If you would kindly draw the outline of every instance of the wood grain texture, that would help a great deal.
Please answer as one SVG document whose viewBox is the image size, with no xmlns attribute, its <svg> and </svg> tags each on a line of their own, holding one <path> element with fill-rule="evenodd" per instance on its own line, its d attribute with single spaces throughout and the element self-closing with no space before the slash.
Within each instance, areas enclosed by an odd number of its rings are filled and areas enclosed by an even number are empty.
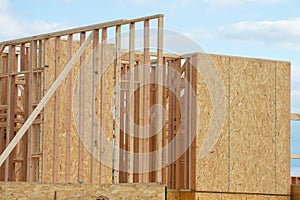
<svg viewBox="0 0 300 200">
<path fill-rule="evenodd" d="M 290 64 L 286 62 L 216 55 L 210 55 L 210 58 L 218 70 L 225 87 L 227 101 L 226 110 L 226 119 L 220 137 L 211 153 L 202 159 L 197 159 L 197 170 L 196 174 L 197 190 L 206 191 L 221 191 L 258 193 L 281 194 L 289 194 L 289 163 L 289 102 L 290 91 L 289 86 Z M 200 110 L 197 114 L 198 118 L 197 147 L 197 156 L 199 156 L 199 151 L 210 121 L 210 114 L 212 110 L 209 91 L 205 82 L 200 74 L 197 84 L 197 97 Z"/>
<path fill-rule="evenodd" d="M 7 183 L 1 182 L 0 187 L 1 191 L 0 198 L 4 200 L 13 199 L 39 200 L 48 199 L 57 199 L 61 200 L 74 199 L 102 199 L 104 196 L 108 199 L 127 199 L 138 200 L 142 199 L 165 200 L 165 187 L 161 185 L 155 184 L 107 184 L 103 185 L 99 184 L 47 184 L 25 183 Z"/>
</svg>

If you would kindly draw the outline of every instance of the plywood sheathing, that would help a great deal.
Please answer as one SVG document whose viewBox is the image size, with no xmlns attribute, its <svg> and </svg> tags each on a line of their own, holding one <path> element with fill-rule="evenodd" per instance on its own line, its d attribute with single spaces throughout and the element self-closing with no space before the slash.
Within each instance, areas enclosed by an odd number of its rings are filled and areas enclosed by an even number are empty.
<svg viewBox="0 0 300 200">
<path fill-rule="evenodd" d="M 276 63 L 276 133 L 275 131 L 276 139 L 276 144 L 274 148 L 276 149 L 276 179 L 275 177 L 276 185 L 276 192 L 280 194 L 286 191 L 290 192 L 290 158 L 289 160 L 290 154 L 290 122 L 289 118 L 290 114 L 290 104 L 291 82 L 291 68 L 289 62 L 284 62 L 282 63 Z"/>
<path fill-rule="evenodd" d="M 71 158 L 70 171 L 70 182 L 79 182 L 77 181 L 87 182 L 91 182 L 90 175 L 91 172 L 90 167 L 94 169 L 94 181 L 100 182 L 100 165 L 99 161 L 100 149 L 99 150 L 100 144 L 99 138 L 96 138 L 95 146 L 91 147 L 91 137 L 90 133 L 92 129 L 92 115 L 91 111 L 92 105 L 92 91 L 93 87 L 91 87 L 93 74 L 92 55 L 87 53 L 84 63 L 85 76 L 84 81 L 81 86 L 85 93 L 83 101 L 83 110 L 85 118 L 83 125 L 83 154 L 82 180 L 78 179 L 78 152 L 79 110 L 78 100 L 79 94 L 79 61 L 73 69 L 72 84 L 72 95 L 73 99 L 72 104 L 73 115 L 70 121 L 71 125 L 70 140 L 72 145 L 70 147 Z M 59 95 L 59 111 L 58 115 L 64 119 L 59 121 L 58 130 L 59 143 L 58 158 L 59 167 L 58 170 L 58 182 L 65 182 L 66 160 L 66 106 L 67 100 L 66 95 Z M 110 65 L 105 73 L 104 85 L 106 96 L 104 104 L 110 108 L 112 107 L 113 83 L 113 71 L 114 73 L 112 52 L 113 52 L 111 44 L 108 48 L 108 56 L 107 61 Z M 112 141 L 113 117 L 112 110 L 108 110 L 104 115 L 106 124 L 104 132 L 108 140 Z M 53 62 L 54 52 L 53 47 L 54 43 L 51 39 L 49 42 L 49 54 L 50 59 L 49 64 L 49 75 L 47 84 L 49 88 L 54 80 L 53 72 L 54 68 Z M 53 153 L 53 146 L 49 144 L 48 148 L 47 165 L 47 173 L 45 178 L 45 182 L 49 182 L 54 181 L 50 178 L 53 172 L 52 168 L 53 162 L 52 151 Z M 54 100 L 53 98 L 48 102 L 47 109 L 47 124 L 54 124 L 53 118 L 54 114 L 53 104 Z M 67 59 L 67 41 L 61 39 L 61 66 L 65 66 Z M 95 114 L 98 125 L 100 121 L 101 110 L 98 105 L 101 105 L 101 98 L 95 98 Z M 111 179 L 111 168 L 103 166 L 104 171 L 104 182 L 109 183 Z M 47 143 L 53 144 L 53 127 L 49 126 L 46 131 L 50 134 L 45 134 Z M 96 97 L 101 97 L 101 84 L 97 84 L 94 93 Z M 59 88 L 61 94 L 66 94 L 66 80 Z M 73 45 L 73 52 L 79 48 L 79 42 L 74 40 Z M 96 158 L 95 157 L 91 163 L 91 156 L 90 151 L 93 148 Z M 101 154 L 106 155 L 111 155 L 111 149 L 107 149 Z M 98 75 L 96 78 L 97 82 L 101 81 L 99 77 L 100 75 L 100 65 L 98 65 Z M 91 46 L 87 48 L 87 52 L 91 52 Z M 98 53 L 101 53 L 101 48 L 98 48 Z"/>
<path fill-rule="evenodd" d="M 228 112 L 225 119 L 224 124 L 220 137 L 217 142 L 215 147 L 207 156 L 200 160 L 200 152 L 202 144 L 204 140 L 207 136 L 207 132 L 210 124 L 213 119 L 212 116 L 212 103 L 210 97 L 209 90 L 207 86 L 206 81 L 201 74 L 197 74 L 197 98 L 199 109 L 197 113 L 197 137 L 196 154 L 196 190 L 203 191 L 228 191 L 228 122 Z M 219 74 L 225 89 L 226 98 L 228 98 L 228 76 L 229 58 L 215 55 L 200 55 L 198 59 L 197 63 L 210 67 L 214 64 Z M 228 111 L 228 105 L 226 101 L 226 108 Z"/>
<path fill-rule="evenodd" d="M 226 116 L 223 128 L 220 137 L 212 151 L 203 159 L 197 159 L 197 167 L 196 178 L 198 191 L 241 192 L 279 194 L 288 194 L 289 161 L 289 157 L 288 153 L 289 149 L 289 90 L 289 76 L 290 64 L 286 62 L 244 58 L 227 56 L 209 55 L 210 58 L 218 71 L 225 88 L 226 104 Z M 204 80 L 198 75 L 197 92 L 197 97 L 200 108 L 198 115 L 197 150 L 197 156 L 199 156 L 201 145 L 209 124 L 212 106 L 210 100 L 209 92 Z M 203 54 L 198 61 L 200 64 L 204 59 Z"/>
<path fill-rule="evenodd" d="M 274 147 L 275 143 L 274 133 L 275 129 L 275 62 L 271 61 L 267 61 L 250 59 L 241 59 L 234 56 L 231 60 L 230 71 L 231 71 L 230 82 L 230 164 L 230 191 L 238 192 L 243 191 L 243 192 L 276 193 L 275 186 L 275 178 L 276 168 Z"/>
<path fill-rule="evenodd" d="M 0 198 L 4 200 L 13 199 L 39 200 L 50 199 L 64 200 L 71 199 L 102 199 L 104 198 L 116 200 L 122 200 L 126 199 L 137 200 L 143 199 L 160 200 L 165 200 L 165 187 L 161 185 L 153 184 L 86 184 L 58 184 L 16 183 L 7 183 L 2 182 L 0 185 Z"/>
</svg>

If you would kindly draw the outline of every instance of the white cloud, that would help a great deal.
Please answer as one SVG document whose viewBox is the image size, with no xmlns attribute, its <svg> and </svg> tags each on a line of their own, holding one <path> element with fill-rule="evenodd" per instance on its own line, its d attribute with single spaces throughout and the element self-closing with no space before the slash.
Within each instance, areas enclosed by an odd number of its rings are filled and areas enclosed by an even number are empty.
<svg viewBox="0 0 300 200">
<path fill-rule="evenodd" d="M 291 167 L 291 176 L 300 176 L 300 167 Z"/>
<path fill-rule="evenodd" d="M 226 26 L 221 26 L 219 29 L 219 37 L 222 38 L 235 40 L 252 42 L 254 41 L 263 43 L 267 45 L 278 44 L 282 47 L 282 46 L 289 47 L 299 47 L 300 41 L 300 17 L 292 19 L 286 20 L 264 21 L 251 22 L 249 21 L 242 21 Z"/>
<path fill-rule="evenodd" d="M 292 86 L 291 97 L 291 111 L 295 113 L 300 113 L 300 101 L 299 103 L 300 95 L 300 66 L 292 66 L 291 75 Z"/>
<path fill-rule="evenodd" d="M 0 30 L 0 41 L 11 39 L 13 39 L 17 37 L 21 37 L 27 35 L 36 35 L 36 34 L 48 32 L 63 28 L 67 24 L 54 22 L 49 22 L 41 20 L 35 21 L 31 21 L 24 19 L 18 19 L 13 13 L 12 7 L 9 0 L 0 0 L 0 27 L 2 27 Z"/>
<path fill-rule="evenodd" d="M 282 2 L 281 0 L 201 0 L 201 1 L 208 3 L 211 8 L 216 9 L 222 9 L 230 7 L 238 6 L 251 3 L 254 4 L 272 4 Z"/>
<path fill-rule="evenodd" d="M 300 83 L 300 67 L 298 66 L 292 66 L 291 74 L 292 82 L 295 83 Z"/>
</svg>

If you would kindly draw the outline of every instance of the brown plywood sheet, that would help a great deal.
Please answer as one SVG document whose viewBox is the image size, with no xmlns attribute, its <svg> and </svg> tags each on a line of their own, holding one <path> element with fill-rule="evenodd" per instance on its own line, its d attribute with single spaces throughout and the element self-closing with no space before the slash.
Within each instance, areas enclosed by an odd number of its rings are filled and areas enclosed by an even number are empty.
<svg viewBox="0 0 300 200">
<path fill-rule="evenodd" d="M 197 120 L 197 131 L 196 164 L 196 190 L 213 191 L 227 191 L 228 185 L 227 186 L 228 156 L 228 139 L 227 135 L 228 119 L 227 112 L 225 115 L 225 119 L 221 134 L 214 148 L 204 158 L 200 158 L 200 152 L 204 139 L 209 136 L 207 132 L 209 127 L 213 120 L 212 113 L 212 102 L 210 92 L 214 92 L 213 88 L 209 90 L 208 86 L 203 76 L 199 73 L 197 76 L 197 98 L 199 109 Z M 222 81 L 225 92 L 228 91 L 228 72 L 229 58 L 224 56 L 210 55 L 198 55 L 198 63 L 208 68 L 214 67 L 217 71 Z M 228 98 L 227 94 L 224 95 Z"/>
<path fill-rule="evenodd" d="M 68 199 L 111 199 L 120 200 L 127 199 L 138 200 L 142 199 L 163 200 L 165 199 L 165 187 L 161 185 L 153 184 L 88 184 L 48 184 L 26 183 L 1 183 L 0 186 L 1 191 L 0 194 L 0 198 L 4 200 L 7 199 L 41 200 L 48 199 L 55 199 L 59 200 Z"/>
<path fill-rule="evenodd" d="M 290 191 L 290 146 L 290 122 L 289 118 L 290 112 L 290 82 L 291 64 L 288 62 L 283 62 L 279 63 L 276 63 L 276 124 L 276 175 L 275 173 L 276 179 L 276 193 L 283 194 Z"/>
<path fill-rule="evenodd" d="M 209 55 L 218 70 L 225 88 L 226 96 L 226 117 L 221 134 L 215 146 L 207 156 L 199 160 L 200 148 L 207 133 L 210 115 L 212 111 L 211 96 L 207 84 L 203 78 L 198 75 L 197 90 L 197 99 L 200 110 L 197 114 L 197 164 L 196 179 L 198 191 L 220 191 L 278 194 L 288 194 L 289 162 L 289 116 L 290 76 L 290 64 L 287 62 L 247 58 L 216 55 Z M 198 62 L 210 65 L 202 61 L 206 59 L 200 56 Z M 228 114 L 231 116 L 228 121 Z"/>
<path fill-rule="evenodd" d="M 232 57 L 230 67 L 231 75 L 230 80 L 231 84 L 230 91 L 230 133 L 231 137 L 230 144 L 230 156 L 231 160 L 230 171 L 230 192 L 237 192 L 270 193 L 275 193 L 275 154 L 274 150 L 275 112 L 275 61 L 270 61 Z"/>
<path fill-rule="evenodd" d="M 74 183 L 80 181 L 87 183 L 91 180 L 90 178 L 91 168 L 93 168 L 93 182 L 100 182 L 100 164 L 99 160 L 100 150 L 100 144 L 99 137 L 96 138 L 94 142 L 94 152 L 98 152 L 93 159 L 93 166 L 91 166 L 91 156 L 90 152 L 92 143 L 91 138 L 91 132 L 92 128 L 91 124 L 92 112 L 91 114 L 92 96 L 92 65 L 91 46 L 86 51 L 86 58 L 83 65 L 85 68 L 84 77 L 84 82 L 81 86 L 85 89 L 85 94 L 83 98 L 84 104 L 84 121 L 83 125 L 84 135 L 83 137 L 85 142 L 83 152 L 83 180 L 78 180 L 78 155 L 79 151 L 78 146 L 79 139 L 78 138 L 78 124 L 79 108 L 78 110 L 79 96 L 78 90 L 79 86 L 79 60 L 75 65 L 72 71 L 73 72 L 72 89 L 73 102 L 72 106 L 73 114 L 71 121 L 71 132 L 70 136 L 71 142 L 71 155 L 70 182 Z M 58 130 L 59 140 L 58 161 L 59 165 L 58 182 L 65 182 L 66 160 L 66 98 L 66 81 L 60 86 L 59 93 L 59 111 L 58 116 L 60 117 Z M 46 164 L 45 182 L 52 182 L 53 164 L 53 150 L 54 114 L 54 98 L 52 97 L 46 106 L 47 112 L 47 120 L 45 128 L 45 134 L 47 147 Z M 112 142 L 113 119 L 112 107 L 113 91 L 114 87 L 113 76 L 114 71 L 113 66 L 113 56 L 108 56 L 109 67 L 107 69 L 104 83 L 105 83 L 106 92 L 105 104 L 107 108 L 105 115 L 105 120 L 106 124 L 104 132 L 106 137 L 109 142 Z M 49 45 L 49 66 L 47 87 L 50 87 L 54 80 L 54 41 L 50 40 Z M 101 87 L 98 80 L 95 86 L 95 120 L 99 125 L 100 121 L 101 111 L 98 105 L 100 105 Z M 63 39 L 61 42 L 61 70 L 67 62 L 67 42 Z M 105 172 L 104 183 L 111 183 L 111 168 L 106 166 L 104 168 Z M 79 42 L 75 40 L 73 42 L 73 53 L 79 48 Z M 96 69 L 96 80 L 100 79 L 101 69 Z M 111 153 L 111 149 L 106 149 L 101 153 L 104 155 L 109 155 L 107 152 Z M 107 52 L 113 52 L 113 48 L 110 44 Z M 96 129 L 95 134 L 99 133 Z"/>
</svg>

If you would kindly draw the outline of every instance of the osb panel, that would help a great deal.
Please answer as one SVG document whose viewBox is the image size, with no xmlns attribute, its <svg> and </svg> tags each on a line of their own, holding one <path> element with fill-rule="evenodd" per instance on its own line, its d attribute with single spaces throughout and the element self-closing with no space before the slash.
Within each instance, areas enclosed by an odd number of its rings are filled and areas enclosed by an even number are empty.
<svg viewBox="0 0 300 200">
<path fill-rule="evenodd" d="M 45 184 L 23 183 L 0 183 L 0 199 L 10 199 L 35 200 L 54 199 L 58 200 L 69 199 L 83 199 L 92 200 L 98 199 L 123 200 L 129 199 L 134 200 L 146 199 L 157 200 L 165 200 L 165 190 L 164 186 L 160 185 L 152 184 L 109 184 L 105 185 L 93 184 Z"/>
<path fill-rule="evenodd" d="M 92 177 L 94 182 L 100 182 L 100 166 L 99 157 L 100 151 L 99 130 L 95 128 L 95 140 L 92 145 L 91 137 L 92 129 L 92 117 L 91 108 L 93 100 L 92 93 L 92 78 L 93 72 L 92 65 L 91 46 L 89 46 L 86 51 L 86 58 L 82 65 L 84 68 L 84 81 L 82 85 L 85 94 L 82 96 L 84 117 L 83 121 L 83 139 L 84 143 L 83 158 L 83 180 L 79 180 L 86 183 L 91 182 L 91 167 L 93 168 L 93 175 Z M 79 127 L 79 80 L 79 60 L 72 70 L 73 75 L 72 80 L 72 94 L 73 98 L 71 108 L 72 106 L 71 133 L 71 146 L 70 155 L 71 159 L 70 178 L 70 182 L 78 182 L 78 155 L 79 151 L 78 147 L 79 137 L 78 139 Z M 59 129 L 58 133 L 59 139 L 58 161 L 59 165 L 58 182 L 65 182 L 66 162 L 66 109 L 67 105 L 66 86 L 66 79 L 59 88 Z M 46 134 L 45 134 L 47 146 L 47 161 L 46 163 L 45 182 L 52 182 L 53 164 L 53 146 L 54 120 L 54 98 L 52 97 L 46 106 L 47 111 Z M 113 118 L 112 107 L 113 83 L 113 56 L 108 56 L 107 61 L 110 65 L 105 73 L 106 74 L 105 85 L 106 98 L 104 103 L 107 107 L 105 118 L 105 134 L 110 143 L 112 140 Z M 100 65 L 98 65 L 95 74 L 95 95 L 94 102 L 96 106 L 94 115 L 96 124 L 100 125 L 101 110 L 98 105 L 101 103 L 101 81 L 100 77 L 101 73 Z M 54 80 L 54 65 L 55 61 L 54 46 L 54 42 L 52 39 L 49 43 L 49 67 L 47 87 L 49 88 L 52 84 Z M 61 41 L 61 72 L 67 61 L 67 42 L 64 40 Z M 111 183 L 111 168 L 104 166 L 104 172 L 105 176 L 103 182 L 106 183 Z M 74 40 L 73 43 L 73 53 L 75 53 L 79 47 L 79 42 Z M 94 148 L 94 152 L 99 152 L 94 154 L 95 158 L 90 157 L 91 148 Z M 111 149 L 105 149 L 102 153 L 106 156 Z M 108 46 L 108 52 L 113 52 L 113 46 Z M 101 53 L 101 47 L 98 50 L 99 60 Z M 91 160 L 92 159 L 93 165 L 91 166 Z"/>
<path fill-rule="evenodd" d="M 264 195 L 246 194 L 239 194 L 221 193 L 196 193 L 195 196 L 195 200 L 205 200 L 209 199 L 218 200 L 290 200 L 290 196 L 272 195 Z"/>
<path fill-rule="evenodd" d="M 186 191 L 172 190 L 167 190 L 167 200 L 193 200 L 195 197 L 195 192 L 190 191 Z"/>
<path fill-rule="evenodd" d="M 275 153 L 274 149 L 275 113 L 275 62 L 271 61 L 233 57 L 231 58 L 230 73 L 230 153 L 230 192 L 236 192 L 265 193 L 273 194 L 275 186 Z"/>
<path fill-rule="evenodd" d="M 226 117 L 222 132 L 215 146 L 208 156 L 202 159 L 197 159 L 196 179 L 198 191 L 221 191 L 258 193 L 281 194 L 288 194 L 289 162 L 289 123 L 288 119 L 289 111 L 289 64 L 285 62 L 246 58 L 215 55 L 210 55 L 211 60 L 214 62 L 225 88 L 226 98 Z M 197 124 L 198 128 L 197 137 L 197 156 L 199 156 L 202 143 L 206 135 L 210 121 L 210 115 L 212 111 L 211 95 L 204 78 L 198 75 L 197 81 L 197 99 L 200 110 L 197 114 Z M 199 56 L 198 62 L 207 64 L 204 57 Z M 228 109 L 228 98 L 230 98 L 230 109 Z M 230 113 L 230 122 L 228 125 L 228 113 Z M 277 120 L 275 124 L 275 112 L 277 116 Z M 277 75 L 277 81 L 275 81 L 275 75 Z M 275 140 L 275 129 L 277 130 Z M 229 162 L 231 167 L 228 169 Z"/>
<path fill-rule="evenodd" d="M 291 185 L 291 200 L 300 200 L 300 186 L 298 185 Z"/>
<path fill-rule="evenodd" d="M 290 160 L 289 156 L 290 154 L 290 122 L 289 118 L 290 112 L 290 79 L 291 67 L 289 62 L 282 62 L 280 63 L 276 63 L 276 118 L 277 116 L 276 125 L 276 193 L 285 194 L 289 192 L 290 188 L 290 170 L 289 172 L 290 166 L 289 164 Z"/>
<path fill-rule="evenodd" d="M 228 139 L 227 135 L 228 119 L 226 112 L 223 128 L 221 131 L 221 134 L 215 146 L 209 154 L 205 158 L 200 158 L 200 153 L 203 142 L 206 137 L 209 137 L 207 133 L 209 126 L 212 122 L 212 104 L 210 92 L 215 92 L 213 88 L 209 91 L 206 81 L 202 75 L 198 73 L 197 78 L 197 98 L 199 109 L 198 116 L 197 129 L 196 156 L 197 160 L 196 167 L 196 189 L 204 191 L 227 191 L 228 185 L 227 177 L 228 165 Z M 218 70 L 218 75 L 222 81 L 225 92 L 226 99 L 228 96 L 226 92 L 228 90 L 228 74 L 229 58 L 224 56 L 210 55 L 203 55 L 199 54 L 197 59 L 199 64 L 204 66 L 208 68 L 210 67 L 214 67 Z M 226 106 L 228 106 L 226 100 Z M 215 74 L 212 74 L 213 77 Z"/>
</svg>

